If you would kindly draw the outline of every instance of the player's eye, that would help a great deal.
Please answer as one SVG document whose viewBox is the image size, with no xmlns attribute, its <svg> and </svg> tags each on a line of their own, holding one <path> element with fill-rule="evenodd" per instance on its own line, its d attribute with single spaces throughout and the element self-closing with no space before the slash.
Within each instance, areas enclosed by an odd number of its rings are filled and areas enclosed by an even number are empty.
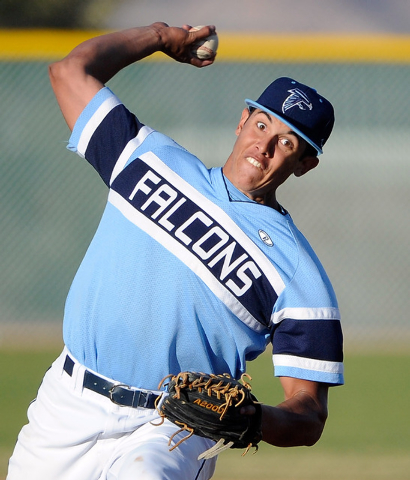
<svg viewBox="0 0 410 480">
<path fill-rule="evenodd" d="M 293 143 L 289 138 L 283 137 L 279 139 L 280 146 L 281 144 L 286 150 L 290 150 L 294 148 L 294 144 Z"/>
<path fill-rule="evenodd" d="M 266 130 L 266 124 L 260 121 L 258 121 L 257 124 L 256 123 L 258 129 L 263 131 Z"/>
</svg>

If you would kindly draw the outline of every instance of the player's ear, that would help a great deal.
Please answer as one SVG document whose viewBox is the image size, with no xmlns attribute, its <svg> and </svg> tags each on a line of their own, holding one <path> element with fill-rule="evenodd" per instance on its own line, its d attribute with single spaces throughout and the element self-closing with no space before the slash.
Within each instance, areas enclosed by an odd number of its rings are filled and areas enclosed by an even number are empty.
<svg viewBox="0 0 410 480">
<path fill-rule="evenodd" d="M 239 135 L 247 119 L 249 118 L 250 114 L 249 110 L 246 108 L 244 108 L 244 109 L 242 112 L 240 121 L 235 131 L 236 135 Z"/>
<path fill-rule="evenodd" d="M 319 159 L 317 157 L 311 156 L 305 156 L 298 161 L 295 167 L 294 174 L 296 177 L 300 177 L 305 174 L 309 171 L 315 168 L 316 168 L 319 163 Z"/>
</svg>

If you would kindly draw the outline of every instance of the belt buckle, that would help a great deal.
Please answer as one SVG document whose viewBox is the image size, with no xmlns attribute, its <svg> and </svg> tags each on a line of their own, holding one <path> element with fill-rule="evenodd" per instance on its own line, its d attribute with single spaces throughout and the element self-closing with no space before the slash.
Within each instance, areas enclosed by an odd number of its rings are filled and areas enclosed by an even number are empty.
<svg viewBox="0 0 410 480">
<path fill-rule="evenodd" d="M 131 391 L 131 387 L 129 385 L 123 384 L 119 383 L 121 384 L 114 384 L 108 391 L 110 400 L 115 404 L 121 406 L 125 406 L 125 405 L 118 402 L 117 402 L 113 396 L 116 388 L 125 388 Z"/>
</svg>

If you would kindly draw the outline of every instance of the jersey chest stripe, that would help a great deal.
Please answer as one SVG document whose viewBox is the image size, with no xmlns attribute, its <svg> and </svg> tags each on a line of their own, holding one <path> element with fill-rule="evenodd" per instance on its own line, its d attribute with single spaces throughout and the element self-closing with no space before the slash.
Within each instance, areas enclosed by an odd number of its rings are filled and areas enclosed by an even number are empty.
<svg viewBox="0 0 410 480">
<path fill-rule="evenodd" d="M 249 253 L 267 278 L 278 296 L 281 294 L 285 287 L 284 283 L 278 272 L 270 261 L 263 253 L 223 210 L 208 199 L 172 170 L 154 154 L 151 151 L 142 155 L 140 159 L 178 188 L 182 193 L 193 201 L 205 211 L 209 212 L 214 219 L 224 226 L 227 232 L 233 236 Z"/>
<path fill-rule="evenodd" d="M 105 100 L 95 112 L 90 119 L 83 130 L 79 139 L 77 148 L 77 152 L 82 156 L 84 156 L 91 138 L 96 129 L 109 112 L 114 108 L 121 103 L 117 97 L 113 96 Z"/>
<path fill-rule="evenodd" d="M 145 232 L 169 251 L 192 270 L 229 309 L 244 323 L 255 331 L 261 331 L 266 328 L 252 316 L 248 310 L 231 294 L 227 288 L 223 287 L 195 256 L 192 254 L 170 235 L 166 234 L 162 229 L 137 210 L 126 200 L 119 194 L 111 189 L 107 201 L 120 211 L 126 218 Z"/>
<path fill-rule="evenodd" d="M 120 172 L 124 169 L 131 156 L 136 149 L 141 145 L 146 138 L 153 130 L 149 127 L 143 126 L 138 133 L 136 137 L 129 141 L 117 161 L 113 170 L 110 180 L 109 184 L 111 185 Z"/>
<path fill-rule="evenodd" d="M 307 308 L 298 308 L 286 308 L 274 313 L 271 318 L 273 324 L 277 324 L 287 318 L 295 320 L 340 320 L 341 317 L 339 309 L 335 307 Z"/>
</svg>

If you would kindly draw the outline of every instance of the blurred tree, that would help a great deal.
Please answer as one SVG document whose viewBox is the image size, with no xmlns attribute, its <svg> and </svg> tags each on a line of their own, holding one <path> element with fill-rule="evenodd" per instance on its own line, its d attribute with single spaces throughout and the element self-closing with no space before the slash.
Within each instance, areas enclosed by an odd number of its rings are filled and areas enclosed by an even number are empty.
<svg viewBox="0 0 410 480">
<path fill-rule="evenodd" d="M 105 21 L 114 5 L 115 0 L 0 0 L 0 27 L 17 28 L 102 28 L 105 26 Z"/>
</svg>

